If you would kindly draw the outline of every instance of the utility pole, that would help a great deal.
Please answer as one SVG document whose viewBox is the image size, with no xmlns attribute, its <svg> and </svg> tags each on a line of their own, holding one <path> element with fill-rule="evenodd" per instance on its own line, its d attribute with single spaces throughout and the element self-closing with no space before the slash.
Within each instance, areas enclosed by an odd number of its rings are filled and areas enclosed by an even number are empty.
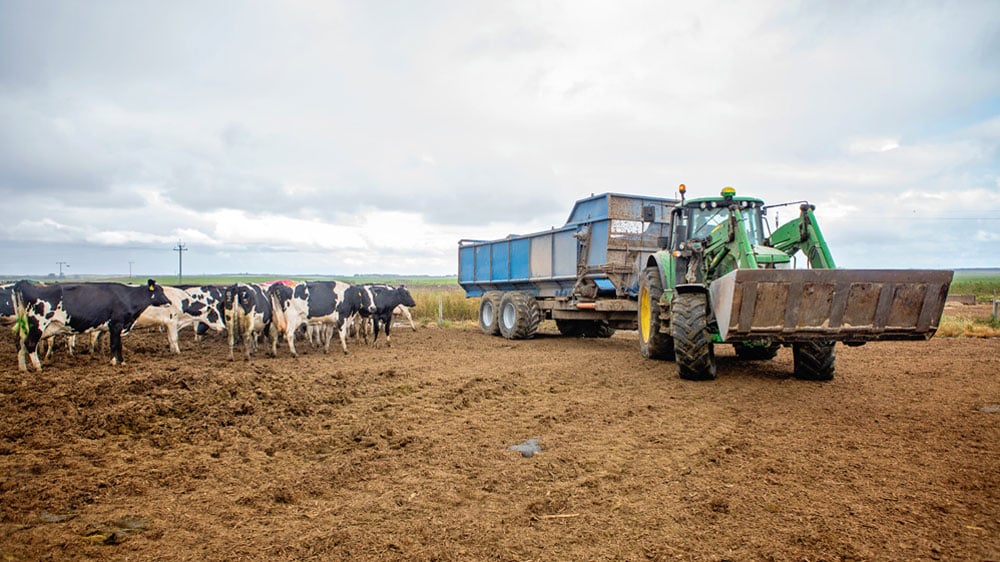
<svg viewBox="0 0 1000 562">
<path fill-rule="evenodd" d="M 59 268 L 59 278 L 63 278 L 64 277 L 63 272 L 63 266 L 67 267 L 66 268 L 70 267 L 68 263 L 69 262 L 61 261 L 57 261 L 56 263 L 58 264 Z"/>
<path fill-rule="evenodd" d="M 178 285 L 182 284 L 182 258 L 183 252 L 189 249 L 180 241 L 178 241 L 178 245 L 173 250 L 178 252 L 179 263 L 178 272 Z"/>
<path fill-rule="evenodd" d="M 131 281 L 133 278 L 132 265 L 133 267 L 134 261 L 129 260 L 131 261 L 127 262 L 129 263 L 129 280 Z"/>
</svg>

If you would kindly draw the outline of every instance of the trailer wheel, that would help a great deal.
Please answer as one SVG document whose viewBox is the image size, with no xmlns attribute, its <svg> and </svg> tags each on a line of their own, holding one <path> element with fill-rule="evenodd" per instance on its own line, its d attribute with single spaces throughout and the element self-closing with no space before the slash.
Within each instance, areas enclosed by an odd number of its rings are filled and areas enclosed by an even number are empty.
<svg viewBox="0 0 1000 562">
<path fill-rule="evenodd" d="M 507 339 L 531 339 L 537 331 L 541 318 L 541 311 L 534 297 L 524 292 L 515 291 L 505 293 L 500 301 L 499 314 L 499 325 L 501 335 Z"/>
<path fill-rule="evenodd" d="M 639 295 L 638 325 L 639 329 L 639 347 L 641 355 L 645 358 L 663 360 L 675 360 L 673 339 L 669 334 L 660 332 L 661 325 L 660 312 L 660 299 L 663 293 L 662 283 L 656 267 L 647 267 L 640 276 L 639 285 L 640 290 Z"/>
<path fill-rule="evenodd" d="M 769 360 L 775 358 L 781 346 L 776 343 L 757 344 L 747 343 L 735 343 L 734 346 L 737 357 L 743 360 Z"/>
<path fill-rule="evenodd" d="M 671 315 L 671 329 L 679 375 L 682 379 L 693 380 L 713 380 L 716 376 L 716 363 L 713 345 L 707 323 L 707 296 L 703 293 L 680 293 L 673 296 Z"/>
<path fill-rule="evenodd" d="M 490 291 L 483 294 L 481 298 L 479 310 L 479 323 L 482 331 L 488 335 L 500 335 L 499 318 L 499 304 L 501 299 L 502 293 L 498 291 Z"/>
<path fill-rule="evenodd" d="M 794 376 L 799 379 L 817 381 L 828 381 L 833 379 L 835 364 L 834 342 L 804 342 L 793 344 Z"/>
<path fill-rule="evenodd" d="M 596 320 L 592 321 L 583 321 L 582 336 L 592 338 L 610 338 L 616 331 L 616 329 L 610 326 L 609 322 L 605 320 Z"/>
</svg>

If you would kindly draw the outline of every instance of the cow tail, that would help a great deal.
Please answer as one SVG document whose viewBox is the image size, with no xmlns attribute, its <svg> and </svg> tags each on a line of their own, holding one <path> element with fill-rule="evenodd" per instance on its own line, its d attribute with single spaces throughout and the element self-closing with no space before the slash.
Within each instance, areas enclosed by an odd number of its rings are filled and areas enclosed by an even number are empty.
<svg viewBox="0 0 1000 562">
<path fill-rule="evenodd" d="M 13 302 L 15 313 L 15 324 L 12 330 L 18 340 L 22 343 L 27 336 L 29 330 L 28 325 L 27 313 L 20 287 L 14 286 L 12 293 Z"/>
<path fill-rule="evenodd" d="M 272 320 L 279 334 L 284 334 L 287 330 L 287 319 L 285 316 L 278 294 L 275 292 L 270 292 L 270 297 L 272 309 Z"/>
</svg>

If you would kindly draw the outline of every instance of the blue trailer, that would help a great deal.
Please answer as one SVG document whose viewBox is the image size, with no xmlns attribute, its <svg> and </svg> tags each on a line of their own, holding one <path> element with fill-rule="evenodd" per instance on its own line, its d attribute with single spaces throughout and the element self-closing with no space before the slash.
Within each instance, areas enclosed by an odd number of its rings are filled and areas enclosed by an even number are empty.
<svg viewBox="0 0 1000 562">
<path fill-rule="evenodd" d="M 562 334 L 607 338 L 617 329 L 635 329 L 639 276 L 649 256 L 665 246 L 670 230 L 671 209 L 680 201 L 673 199 L 612 193 L 604 193 L 577 201 L 564 226 L 525 235 L 512 235 L 496 240 L 460 240 L 458 282 L 470 297 L 480 297 L 479 322 L 484 332 L 512 339 L 531 338 L 542 319 L 553 319 Z"/>
</svg>

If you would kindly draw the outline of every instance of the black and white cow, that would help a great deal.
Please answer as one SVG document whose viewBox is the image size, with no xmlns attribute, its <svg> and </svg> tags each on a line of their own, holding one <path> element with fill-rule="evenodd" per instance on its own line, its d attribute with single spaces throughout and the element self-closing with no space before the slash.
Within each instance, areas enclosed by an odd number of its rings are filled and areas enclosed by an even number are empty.
<svg viewBox="0 0 1000 562">
<path fill-rule="evenodd" d="M 38 357 L 37 346 L 41 339 L 50 338 L 58 334 L 79 334 L 102 330 L 108 331 L 110 335 L 111 361 L 114 366 L 123 363 L 121 337 L 131 329 L 139 316 L 147 307 L 168 305 L 169 301 L 162 288 L 150 278 L 145 286 L 131 286 L 115 283 L 83 283 L 70 285 L 60 284 L 45 286 L 37 286 L 25 281 L 19 281 L 14 288 L 14 298 L 16 311 L 25 318 L 26 325 L 19 332 L 21 339 L 21 347 L 18 354 L 19 368 L 23 371 L 27 371 L 26 359 L 29 355 L 36 370 L 41 371 L 41 363 Z"/>
<path fill-rule="evenodd" d="M 415 302 L 407 289 L 402 284 L 398 287 L 382 284 L 369 285 L 373 293 L 375 310 L 372 316 L 373 326 L 373 345 L 377 346 L 377 342 L 380 328 L 384 329 L 387 347 L 392 345 L 390 336 L 393 312 L 399 304 L 408 307 L 416 306 Z"/>
<path fill-rule="evenodd" d="M 290 350 L 293 355 L 297 354 L 294 344 L 295 334 L 301 325 L 322 327 L 324 352 L 328 352 L 332 334 L 336 330 L 339 334 L 344 354 L 348 353 L 346 343 L 349 321 L 356 312 L 363 310 L 370 314 L 374 311 L 371 292 L 365 287 L 336 281 L 316 281 L 298 284 L 293 287 L 274 285 L 269 290 L 278 331 L 284 334 L 288 341 Z"/>
<path fill-rule="evenodd" d="M 277 355 L 277 330 L 273 320 L 271 301 L 267 294 L 270 284 L 250 284 L 238 283 L 225 290 L 225 322 L 229 332 L 230 359 L 234 361 L 234 346 L 242 341 L 245 359 L 250 360 L 252 350 L 256 350 L 259 336 L 264 333 L 271 339 L 271 356 Z"/>
<path fill-rule="evenodd" d="M 214 285 L 183 285 L 178 287 L 188 294 L 182 303 L 182 312 L 192 319 L 197 341 L 210 329 L 218 333 L 226 329 L 225 322 L 225 287 Z M 191 325 L 185 322 L 184 326 Z"/>
<path fill-rule="evenodd" d="M 10 327 L 14 325 L 16 320 L 16 311 L 14 305 L 14 293 L 13 291 L 14 283 L 0 284 L 0 326 L 5 327 Z"/>
</svg>

